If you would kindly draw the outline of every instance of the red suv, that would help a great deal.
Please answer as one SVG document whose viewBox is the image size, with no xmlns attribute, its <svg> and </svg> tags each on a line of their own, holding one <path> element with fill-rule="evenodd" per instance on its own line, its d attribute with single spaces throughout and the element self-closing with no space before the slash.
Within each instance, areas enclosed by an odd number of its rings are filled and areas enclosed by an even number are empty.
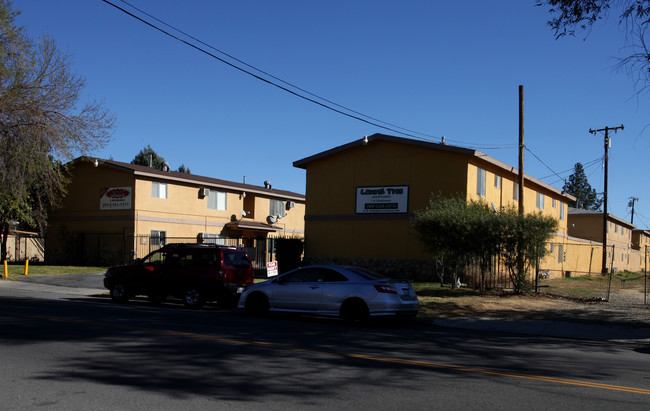
<svg viewBox="0 0 650 411">
<path fill-rule="evenodd" d="M 204 302 L 216 300 L 220 305 L 233 305 L 245 287 L 254 282 L 254 272 L 250 260 L 245 252 L 236 248 L 212 244 L 183 243 L 179 244 L 169 244 L 136 261 L 133 265 L 112 267 L 107 270 L 104 280 L 104 287 L 109 289 L 112 300 L 124 302 L 137 295 L 145 295 L 153 302 L 160 302 L 168 296 L 173 296 L 182 298 L 186 306 L 196 308 L 202 306 Z"/>
</svg>

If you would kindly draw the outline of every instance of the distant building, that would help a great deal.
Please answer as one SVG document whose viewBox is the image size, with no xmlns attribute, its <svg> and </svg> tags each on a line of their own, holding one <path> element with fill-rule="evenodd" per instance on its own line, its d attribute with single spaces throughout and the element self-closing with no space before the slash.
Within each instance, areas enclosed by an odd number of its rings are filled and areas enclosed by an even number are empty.
<svg viewBox="0 0 650 411">
<path fill-rule="evenodd" d="M 61 207 L 49 212 L 46 248 L 46 261 L 91 264 L 112 264 L 131 261 L 168 242 L 212 242 L 246 247 L 252 259 L 261 266 L 272 257 L 273 249 L 272 238 L 279 236 L 304 237 L 305 195 L 276 189 L 267 182 L 262 186 L 239 183 L 202 176 L 152 168 L 109 160 L 81 157 L 69 163 L 71 182 Z"/>
</svg>

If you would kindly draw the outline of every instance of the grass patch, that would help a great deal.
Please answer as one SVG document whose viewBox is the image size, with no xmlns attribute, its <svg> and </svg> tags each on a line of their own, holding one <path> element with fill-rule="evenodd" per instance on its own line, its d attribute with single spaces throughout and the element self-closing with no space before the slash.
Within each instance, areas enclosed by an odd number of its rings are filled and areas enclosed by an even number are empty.
<svg viewBox="0 0 650 411">
<path fill-rule="evenodd" d="M 64 275 L 69 274 L 79 274 L 90 273 L 105 272 L 108 267 L 84 266 L 53 266 L 38 264 L 30 264 L 28 267 L 28 276 Z M 24 276 L 25 268 L 24 262 L 20 264 L 8 264 L 7 269 L 10 279 Z M 4 267 L 0 265 L 0 269 L 4 276 Z"/>
</svg>

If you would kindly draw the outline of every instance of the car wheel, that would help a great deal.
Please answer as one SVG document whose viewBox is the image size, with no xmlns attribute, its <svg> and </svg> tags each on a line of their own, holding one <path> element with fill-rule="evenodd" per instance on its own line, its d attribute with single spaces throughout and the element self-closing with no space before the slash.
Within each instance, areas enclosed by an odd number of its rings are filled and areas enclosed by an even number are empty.
<svg viewBox="0 0 650 411">
<path fill-rule="evenodd" d="M 366 304 L 363 300 L 355 298 L 347 300 L 342 304 L 340 311 L 340 315 L 345 321 L 350 322 L 361 322 L 366 321 L 369 317 L 369 312 L 368 308 Z"/>
<path fill-rule="evenodd" d="M 268 298 L 263 294 L 258 292 L 253 294 L 252 294 L 246 299 L 245 308 L 246 312 L 252 315 L 258 315 L 258 316 L 267 314 L 269 311 L 269 305 Z"/>
<path fill-rule="evenodd" d="M 122 302 L 126 302 L 129 300 L 129 296 L 127 288 L 124 283 L 120 282 L 116 282 L 110 290 L 110 295 L 113 301 Z"/>
<path fill-rule="evenodd" d="M 183 300 L 186 307 L 193 308 L 200 308 L 203 304 L 203 296 L 201 291 L 196 287 L 191 287 L 186 290 Z"/>
</svg>

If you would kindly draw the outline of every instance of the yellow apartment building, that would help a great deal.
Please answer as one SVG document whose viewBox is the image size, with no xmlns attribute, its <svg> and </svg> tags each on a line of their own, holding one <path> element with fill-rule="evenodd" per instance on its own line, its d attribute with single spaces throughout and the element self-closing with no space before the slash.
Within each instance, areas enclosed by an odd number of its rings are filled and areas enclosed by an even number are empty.
<svg viewBox="0 0 650 411">
<path fill-rule="evenodd" d="M 644 250 L 650 246 L 650 231 L 642 229 L 632 229 L 632 248 L 638 250 Z"/>
<path fill-rule="evenodd" d="M 55 262 L 109 264 L 131 261 L 168 242 L 211 242 L 245 247 L 257 266 L 272 258 L 272 238 L 281 236 L 304 237 L 305 195 L 276 189 L 268 182 L 260 186 L 171 171 L 166 167 L 158 169 L 115 161 L 81 157 L 69 163 L 71 181 L 61 207 L 49 212 L 45 260 Z"/>
<path fill-rule="evenodd" d="M 352 264 L 376 261 L 377 265 L 398 261 L 401 266 L 413 267 L 414 261 L 421 261 L 421 267 L 430 264 L 410 220 L 414 213 L 427 207 L 432 194 L 460 195 L 468 199 L 484 199 L 497 210 L 510 206 L 518 207 L 518 170 L 476 150 L 379 134 L 375 134 L 294 162 L 294 166 L 306 170 L 306 196 L 308 200 L 305 213 L 305 258 L 314 262 L 329 261 Z M 554 218 L 559 222 L 558 237 L 567 237 L 567 204 L 576 198 L 533 177 L 524 175 L 524 212 L 539 211 Z"/>
<path fill-rule="evenodd" d="M 613 215 L 607 214 L 607 237 L 606 242 L 608 249 L 606 267 L 615 271 L 637 271 L 641 270 L 639 253 L 632 248 L 633 240 L 633 232 L 636 227 L 632 224 Z M 568 232 L 571 237 L 587 240 L 595 244 L 603 245 L 603 211 L 598 211 L 570 208 L 568 215 Z M 600 248 L 596 259 L 597 263 L 592 271 L 600 272 L 602 265 L 602 248 Z"/>
</svg>

